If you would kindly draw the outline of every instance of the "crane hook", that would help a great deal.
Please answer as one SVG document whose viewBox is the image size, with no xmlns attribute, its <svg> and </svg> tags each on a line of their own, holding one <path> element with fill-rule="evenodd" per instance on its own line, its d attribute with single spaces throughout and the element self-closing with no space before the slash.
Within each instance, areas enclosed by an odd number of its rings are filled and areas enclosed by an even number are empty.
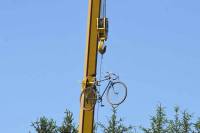
<svg viewBox="0 0 200 133">
<path fill-rule="evenodd" d="M 106 45 L 105 45 L 103 40 L 100 40 L 98 45 L 98 49 L 99 53 L 103 55 L 106 51 Z"/>
</svg>

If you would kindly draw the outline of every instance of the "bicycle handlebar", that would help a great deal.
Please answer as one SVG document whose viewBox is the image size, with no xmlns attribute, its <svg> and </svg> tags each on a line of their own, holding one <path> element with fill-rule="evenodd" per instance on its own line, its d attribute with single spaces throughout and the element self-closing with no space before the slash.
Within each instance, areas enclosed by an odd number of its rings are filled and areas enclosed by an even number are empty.
<svg viewBox="0 0 200 133">
<path fill-rule="evenodd" d="M 106 79 L 110 79 L 114 80 L 119 79 L 119 76 L 114 73 L 110 72 L 106 72 L 106 76 L 105 77 Z"/>
<path fill-rule="evenodd" d="M 96 80 L 94 84 L 97 86 L 100 86 L 100 82 L 108 80 L 115 80 L 119 79 L 119 76 L 117 74 L 110 72 L 106 72 L 106 76 L 104 76 L 104 79 Z"/>
</svg>

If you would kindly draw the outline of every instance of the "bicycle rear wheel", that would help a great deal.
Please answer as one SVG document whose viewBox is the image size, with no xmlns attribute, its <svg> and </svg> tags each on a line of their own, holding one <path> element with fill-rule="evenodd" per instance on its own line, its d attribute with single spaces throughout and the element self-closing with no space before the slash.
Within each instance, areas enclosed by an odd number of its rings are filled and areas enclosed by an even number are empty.
<svg viewBox="0 0 200 133">
<path fill-rule="evenodd" d="M 108 88 L 106 96 L 107 96 L 107 99 L 110 104 L 114 107 L 115 107 L 121 104 L 122 103 L 123 103 L 127 96 L 127 87 L 123 82 L 119 81 L 115 82 L 113 82 L 109 88 Z"/>
<path fill-rule="evenodd" d="M 86 111 L 92 110 L 93 110 L 93 109 L 95 106 L 97 98 L 96 89 L 95 91 L 94 87 L 88 87 L 82 91 L 80 97 L 80 107 L 84 110 L 88 110 Z"/>
</svg>

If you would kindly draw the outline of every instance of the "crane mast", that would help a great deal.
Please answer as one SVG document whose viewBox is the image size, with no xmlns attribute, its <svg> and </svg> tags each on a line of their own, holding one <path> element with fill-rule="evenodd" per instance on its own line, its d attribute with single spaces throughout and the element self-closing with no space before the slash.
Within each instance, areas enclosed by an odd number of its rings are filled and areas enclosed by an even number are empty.
<svg viewBox="0 0 200 133">
<path fill-rule="evenodd" d="M 107 18 L 100 18 L 101 14 L 101 5 L 102 0 L 89 0 L 88 13 L 87 35 L 86 42 L 85 62 L 84 63 L 84 76 L 83 78 L 81 91 L 82 91 L 86 88 L 92 85 L 96 79 L 97 58 L 98 52 L 99 51 L 102 55 L 105 51 L 106 47 L 104 46 L 104 42 L 107 38 L 107 31 L 108 33 L 107 26 Z M 93 133 L 94 113 L 94 108 L 91 110 L 85 110 L 81 108 L 80 109 L 80 114 L 79 129 L 79 133 Z M 93 106 L 89 104 L 85 102 L 84 102 L 80 104 L 85 104 L 82 106 Z"/>
</svg>

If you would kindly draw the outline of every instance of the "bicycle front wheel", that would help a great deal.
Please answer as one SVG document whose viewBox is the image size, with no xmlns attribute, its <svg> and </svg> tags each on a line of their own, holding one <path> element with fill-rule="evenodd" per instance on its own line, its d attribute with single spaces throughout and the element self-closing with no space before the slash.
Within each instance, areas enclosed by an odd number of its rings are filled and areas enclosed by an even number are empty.
<svg viewBox="0 0 200 133">
<path fill-rule="evenodd" d="M 83 110 L 87 110 L 87 111 L 95 109 L 94 108 L 96 103 L 97 97 L 96 91 L 95 91 L 94 87 L 89 87 L 85 89 L 81 92 L 80 99 L 80 106 Z"/>
<path fill-rule="evenodd" d="M 125 98 L 126 100 L 127 94 L 127 87 L 123 82 L 117 81 L 118 82 L 113 82 L 110 87 L 109 87 L 107 91 L 107 96 L 106 94 L 108 102 L 113 106 L 117 106 L 124 102 Z"/>
</svg>

